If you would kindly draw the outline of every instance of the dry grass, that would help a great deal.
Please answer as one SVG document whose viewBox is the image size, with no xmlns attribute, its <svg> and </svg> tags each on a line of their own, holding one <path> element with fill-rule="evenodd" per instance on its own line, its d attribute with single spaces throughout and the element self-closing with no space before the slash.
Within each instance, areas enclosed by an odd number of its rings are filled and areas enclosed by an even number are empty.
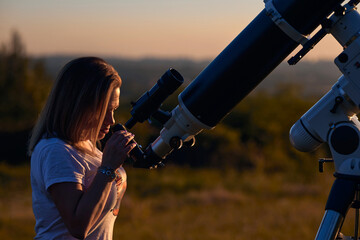
<svg viewBox="0 0 360 240">
<path fill-rule="evenodd" d="M 241 174 L 231 171 L 225 173 L 214 170 L 169 169 L 157 175 L 157 179 L 152 179 L 155 188 L 161 188 L 163 183 L 171 176 L 174 182 L 181 181 L 176 179 L 181 177 L 182 185 L 190 186 L 192 181 L 197 182 L 198 179 L 203 179 L 203 186 L 197 190 L 195 183 L 192 189 L 178 193 L 164 190 L 158 195 L 149 194 L 143 197 L 133 196 L 130 189 L 123 203 L 122 213 L 115 226 L 115 239 L 189 239 L 193 240 L 208 239 L 300 239 L 310 239 L 314 237 L 321 220 L 326 199 L 333 179 L 330 175 L 323 175 L 321 179 L 313 179 L 312 183 L 300 183 L 287 181 L 284 175 L 276 175 L 268 176 L 251 173 Z M 129 172 L 130 178 L 134 174 L 137 178 L 139 173 Z M 176 188 L 182 189 L 174 184 Z"/>
<path fill-rule="evenodd" d="M 115 226 L 114 239 L 130 240 L 174 240 L 257 239 L 313 239 L 315 235 L 323 214 L 326 201 L 333 179 L 331 173 L 320 174 L 305 181 L 295 180 L 283 174 L 266 175 L 254 172 L 242 173 L 230 170 L 220 171 L 213 169 L 194 169 L 170 167 L 161 170 L 149 171 L 128 168 L 128 190 L 123 201 L 119 216 Z M 31 190 L 28 177 L 29 166 L 11 167 L 1 164 L 0 169 L 1 188 L 0 193 L 0 233 L 1 239 L 31 239 L 34 235 L 34 220 L 31 208 Z M 350 232 L 352 224 L 353 213 L 347 219 L 345 230 Z"/>
</svg>

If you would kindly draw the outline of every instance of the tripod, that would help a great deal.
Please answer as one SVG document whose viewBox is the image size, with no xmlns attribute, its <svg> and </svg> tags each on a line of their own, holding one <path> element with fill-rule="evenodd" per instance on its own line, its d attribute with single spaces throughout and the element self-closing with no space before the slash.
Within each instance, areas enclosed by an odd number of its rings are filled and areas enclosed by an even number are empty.
<svg viewBox="0 0 360 240">
<path fill-rule="evenodd" d="M 359 240 L 359 220 L 360 198 L 360 123 L 356 115 L 354 115 L 347 121 L 341 121 L 331 126 L 328 132 L 327 141 L 334 159 L 335 160 L 323 159 L 319 160 L 319 169 L 322 173 L 324 161 L 325 162 L 333 161 L 335 165 L 335 180 L 331 189 L 325 208 L 325 213 L 315 238 L 317 240 L 333 240 L 337 239 L 348 240 Z M 355 208 L 355 228 L 353 237 L 347 237 L 340 233 L 342 227 L 347 213 L 350 208 Z"/>
<path fill-rule="evenodd" d="M 319 228 L 315 239 L 325 239 L 348 240 L 355 240 L 359 239 L 359 219 L 360 197 L 360 180 L 358 177 L 356 178 L 341 176 L 337 176 L 335 173 L 336 179 L 333 185 L 329 195 L 327 203 L 325 208 L 326 210 Z M 355 211 L 354 236 L 345 236 L 341 231 L 345 218 L 349 208 L 353 208 Z"/>
<path fill-rule="evenodd" d="M 290 140 L 293 146 L 299 150 L 305 152 L 313 151 L 323 143 L 327 143 L 330 149 L 335 167 L 335 179 L 327 201 L 323 218 L 315 238 L 317 240 L 330 240 L 341 239 L 346 240 L 350 239 L 359 240 L 359 234 L 360 180 L 360 124 L 357 115 L 360 111 L 360 15 L 356 10 L 356 6 L 360 1 L 351 1 L 348 4 L 338 7 L 327 22 L 328 29 L 322 32 L 330 32 L 340 44 L 344 47 L 344 51 L 334 60 L 336 64 L 343 74 L 329 92 L 324 96 L 294 124 L 290 131 Z M 354 236 L 348 237 L 340 233 L 344 221 L 349 208 L 355 208 L 355 225 Z M 327 162 L 327 160 L 320 160 L 320 170 L 321 172 L 323 162 Z"/>
</svg>

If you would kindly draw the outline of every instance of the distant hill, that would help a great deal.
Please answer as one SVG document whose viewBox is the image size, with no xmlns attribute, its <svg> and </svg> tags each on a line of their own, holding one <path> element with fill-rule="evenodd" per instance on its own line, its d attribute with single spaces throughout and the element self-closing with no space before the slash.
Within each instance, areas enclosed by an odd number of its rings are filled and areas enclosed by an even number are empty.
<svg viewBox="0 0 360 240">
<path fill-rule="evenodd" d="M 116 68 L 123 80 L 122 93 L 122 97 L 138 96 L 152 87 L 163 73 L 171 66 L 181 73 L 185 80 L 184 86 L 188 85 L 212 60 L 195 61 L 188 59 L 162 59 L 154 58 L 130 59 L 111 57 L 103 58 L 110 63 Z M 271 92 L 275 90 L 279 84 L 295 84 L 300 86 L 304 91 L 303 93 L 307 95 L 322 95 L 331 89 L 331 87 L 337 80 L 341 74 L 333 62 L 329 61 L 309 62 L 304 60 L 293 66 L 289 66 L 285 61 L 281 64 L 256 88 L 254 92 L 264 90 Z M 62 66 L 72 59 L 78 56 L 47 56 L 42 58 L 45 62 L 46 67 L 51 75 L 55 78 Z M 241 70 L 246 72 L 246 69 Z"/>
<path fill-rule="evenodd" d="M 110 57 L 104 59 L 114 66 L 123 80 L 122 92 L 122 96 L 138 95 L 145 91 L 150 89 L 156 82 L 170 67 L 174 68 L 181 73 L 185 80 L 185 86 L 201 72 L 201 70 L 211 61 L 194 61 L 186 59 L 159 59 L 155 58 L 133 59 L 129 59 Z M 47 57 L 42 57 L 49 72 L 53 77 L 55 79 L 61 68 L 69 61 L 79 56 L 45 56 Z"/>
<path fill-rule="evenodd" d="M 281 64 L 260 84 L 259 89 L 263 89 L 274 90 L 272 89 L 278 85 L 276 84 L 283 83 L 296 84 L 302 87 L 304 94 L 309 95 L 315 95 L 317 96 L 322 95 L 328 92 L 342 74 L 335 64 L 331 61 L 327 61 L 311 62 L 303 60 L 294 66 L 291 66 L 284 62 Z"/>
</svg>

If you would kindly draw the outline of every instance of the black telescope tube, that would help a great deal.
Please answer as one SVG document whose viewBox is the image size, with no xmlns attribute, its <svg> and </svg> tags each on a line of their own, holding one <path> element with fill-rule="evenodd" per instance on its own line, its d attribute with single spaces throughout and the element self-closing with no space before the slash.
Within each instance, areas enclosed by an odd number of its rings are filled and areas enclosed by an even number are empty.
<svg viewBox="0 0 360 240">
<path fill-rule="evenodd" d="M 233 107 L 245 97 L 272 71 L 299 45 L 278 27 L 267 14 L 264 9 L 191 83 L 180 95 L 179 98 L 190 112 L 201 122 L 211 127 L 215 126 L 220 120 L 230 112 Z M 301 34 L 308 35 L 317 28 L 320 24 L 343 0 L 274 0 L 273 4 L 284 19 Z"/>
</svg>

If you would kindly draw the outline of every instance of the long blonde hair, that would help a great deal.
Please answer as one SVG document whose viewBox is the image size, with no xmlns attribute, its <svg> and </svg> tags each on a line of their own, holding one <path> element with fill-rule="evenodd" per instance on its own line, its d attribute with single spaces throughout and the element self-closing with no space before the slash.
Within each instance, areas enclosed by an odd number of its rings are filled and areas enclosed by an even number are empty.
<svg viewBox="0 0 360 240">
<path fill-rule="evenodd" d="M 114 89 L 121 86 L 121 79 L 116 70 L 109 64 L 102 59 L 95 57 L 83 57 L 71 61 L 65 65 L 56 80 L 45 105 L 33 130 L 29 143 L 28 150 L 30 156 L 39 140 L 45 136 L 46 138 L 57 137 L 79 149 L 84 150 L 79 143 L 85 138 L 90 140 L 95 146 L 98 135 L 107 110 L 109 100 Z"/>
</svg>

